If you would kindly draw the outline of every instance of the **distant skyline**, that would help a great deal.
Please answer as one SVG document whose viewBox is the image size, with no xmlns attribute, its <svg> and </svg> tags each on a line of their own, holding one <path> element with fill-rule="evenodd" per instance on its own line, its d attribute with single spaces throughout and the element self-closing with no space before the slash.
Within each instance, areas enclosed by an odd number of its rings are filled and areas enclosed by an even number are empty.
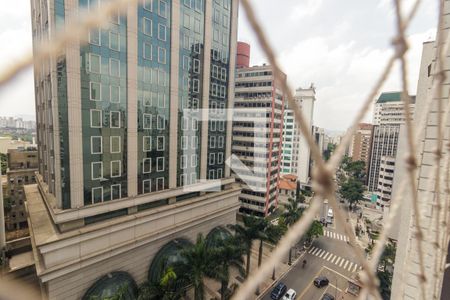
<svg viewBox="0 0 450 300">
<path fill-rule="evenodd" d="M 317 97 L 315 108 L 314 125 L 335 131 L 343 131 L 347 129 L 360 106 L 370 91 L 392 51 L 390 44 L 394 33 L 395 23 L 392 1 L 384 0 L 372 2 L 356 0 L 345 1 L 345 6 L 341 1 L 325 0 L 284 0 L 280 2 L 265 0 L 250 0 L 254 5 L 255 11 L 277 52 L 278 59 L 287 75 L 292 87 L 308 87 L 312 82 L 316 85 Z M 4 3 L 0 12 L 0 69 L 9 65 L 31 48 L 31 22 L 29 1 L 9 1 Z M 408 55 L 410 94 L 415 94 L 423 42 L 434 40 L 437 21 L 437 12 L 436 1 L 424 0 L 413 23 L 408 32 L 411 49 Z M 31 68 L 19 75 L 11 84 L 0 91 L 0 116 L 34 115 L 34 102 L 33 73 Z M 251 65 L 260 64 L 267 61 L 258 45 L 241 8 L 239 18 L 239 29 L 238 40 L 251 43 Z M 399 70 L 395 69 L 381 91 L 394 91 L 400 89 Z M 406 0 L 404 2 L 410 5 L 414 1 Z M 365 120 L 370 122 L 372 118 L 368 115 Z"/>
</svg>

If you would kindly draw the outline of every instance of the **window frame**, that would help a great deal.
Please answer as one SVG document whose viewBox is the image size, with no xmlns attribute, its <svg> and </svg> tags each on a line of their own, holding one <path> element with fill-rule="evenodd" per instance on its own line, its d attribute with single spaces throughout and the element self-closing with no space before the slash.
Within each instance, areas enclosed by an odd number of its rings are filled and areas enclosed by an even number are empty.
<svg viewBox="0 0 450 300">
<path fill-rule="evenodd" d="M 111 49 L 111 50 L 120 52 L 120 34 L 116 32 L 112 31 L 109 31 L 109 36 L 108 34 L 109 40 L 109 49 Z M 112 41 L 111 36 L 112 34 L 116 34 L 117 36 L 117 48 L 113 48 L 111 44 L 111 39 Z"/>
<path fill-rule="evenodd" d="M 109 87 L 110 96 L 109 99 L 111 103 L 120 103 L 120 95 L 121 89 L 120 85 L 116 85 L 110 84 Z M 117 93 L 118 97 L 117 100 L 119 101 L 112 101 L 112 89 L 113 87 L 117 88 Z"/>
<path fill-rule="evenodd" d="M 110 111 L 110 119 L 109 117 L 110 124 L 110 128 L 117 129 L 121 128 L 121 112 L 119 111 Z M 113 118 L 113 114 L 117 114 L 116 113 L 118 114 L 118 124 L 117 128 L 115 125 L 113 128 L 113 121 L 112 123 Z"/>
<path fill-rule="evenodd" d="M 145 17 L 143 17 L 142 21 L 142 33 L 147 36 L 153 36 L 153 20 L 149 18 Z M 150 24 L 150 28 L 148 32 L 148 30 L 147 25 Z M 150 22 L 147 22 L 148 21 Z"/>
<path fill-rule="evenodd" d="M 145 152 L 150 152 L 152 148 L 152 136 L 143 136 L 142 141 L 142 151 Z M 149 148 L 147 150 L 145 146 L 147 143 L 144 141 L 147 139 L 149 141 L 148 146 L 149 144 Z"/>
<path fill-rule="evenodd" d="M 143 9 L 144 9 L 148 11 L 153 12 L 153 0 L 144 0 L 142 1 L 143 5 L 142 3 Z M 148 7 L 148 3 L 150 3 L 150 8 Z"/>
<path fill-rule="evenodd" d="M 145 157 L 147 158 L 143 158 L 142 163 L 142 174 L 147 174 L 151 173 L 152 166 L 151 165 L 151 158 L 149 157 Z M 145 168 L 146 162 L 146 161 L 150 162 L 148 164 L 149 168 L 147 172 Z"/>
<path fill-rule="evenodd" d="M 157 191 L 164 190 L 165 188 L 165 178 L 163 177 L 157 177 L 156 180 L 155 190 Z M 162 189 L 159 189 L 159 181 L 162 181 Z"/>
<path fill-rule="evenodd" d="M 149 193 L 153 192 L 152 191 L 151 180 L 151 178 L 146 179 L 142 180 L 142 191 L 144 194 Z M 148 182 L 148 190 L 146 193 L 145 188 L 146 182 Z"/>
<path fill-rule="evenodd" d="M 158 40 L 165 41 L 167 41 L 167 26 L 165 24 L 159 23 L 158 24 Z M 163 39 L 160 35 L 160 29 L 163 28 L 164 30 L 164 34 Z"/>
<path fill-rule="evenodd" d="M 102 101 L 102 87 L 101 83 L 92 81 L 90 81 L 89 84 L 89 99 L 92 101 Z M 99 97 L 98 99 L 94 99 L 92 96 L 92 86 L 95 84 L 99 86 Z"/>
<path fill-rule="evenodd" d="M 152 61 L 153 59 L 153 45 L 149 42 L 144 42 L 143 45 L 143 50 L 142 55 L 143 59 Z M 146 50 L 146 49 L 149 50 L 146 47 L 151 47 L 149 48 L 150 53 L 150 57 L 149 58 L 147 54 L 146 56 L 146 52 L 148 54 Z"/>
<path fill-rule="evenodd" d="M 104 202 L 104 196 L 103 187 L 101 186 L 99 187 L 95 187 L 91 188 L 91 204 L 101 203 Z M 95 202 L 94 195 L 94 190 L 101 190 L 101 201 L 99 202 Z"/>
<path fill-rule="evenodd" d="M 91 179 L 92 181 L 97 180 L 102 180 L 103 178 L 103 162 L 101 161 L 97 161 L 95 162 L 91 162 Z M 93 173 L 94 175 L 94 165 L 100 165 L 100 177 L 98 177 L 94 178 Z"/>
<path fill-rule="evenodd" d="M 161 157 L 157 157 L 156 164 L 156 171 L 159 172 L 164 172 L 165 170 L 165 157 L 163 156 Z M 161 161 L 163 162 L 160 162 Z"/>
<path fill-rule="evenodd" d="M 158 15 L 163 18 L 166 18 L 167 20 L 167 10 L 168 10 L 167 6 L 167 2 L 162 0 L 159 0 L 158 5 Z M 163 15 L 161 12 L 161 3 L 164 3 L 164 8 L 165 8 L 163 12 L 165 13 Z"/>
<path fill-rule="evenodd" d="M 110 153 L 116 154 L 117 153 L 121 153 L 122 151 L 121 152 L 122 145 L 121 140 L 121 136 L 110 136 Z M 118 151 L 113 151 L 113 141 L 114 139 L 118 139 Z"/>
<path fill-rule="evenodd" d="M 153 115 L 149 113 L 143 113 L 143 118 L 142 125 L 143 129 L 152 129 Z M 147 124 L 151 125 L 148 127 L 144 126 L 146 125 L 146 117 L 149 117 L 150 122 Z"/>
<path fill-rule="evenodd" d="M 110 57 L 109 60 L 109 75 L 113 77 L 120 78 L 121 70 L 120 64 L 120 60 L 113 58 Z M 112 73 L 112 64 L 113 62 L 117 62 L 117 68 L 118 66 L 117 70 L 118 74 L 117 75 L 113 74 Z"/>
<path fill-rule="evenodd" d="M 103 111 L 99 109 L 90 109 L 90 128 L 102 128 L 103 123 L 102 121 L 103 115 Z M 93 122 L 92 124 L 93 118 L 92 118 L 93 116 L 93 112 L 97 112 L 101 113 L 99 115 L 99 122 L 100 122 L 99 126 L 93 126 Z"/>
<path fill-rule="evenodd" d="M 111 160 L 110 163 L 110 177 L 113 178 L 117 178 L 122 176 L 122 167 L 121 160 Z M 113 163 L 118 163 L 119 168 L 118 171 L 118 175 L 114 175 L 113 177 L 113 171 L 112 173 L 113 167 Z"/>
<path fill-rule="evenodd" d="M 112 200 L 118 200 L 122 198 L 121 191 L 121 185 L 120 183 L 118 184 L 114 184 L 110 186 L 111 201 Z M 113 187 L 117 187 L 118 185 L 119 189 L 119 198 L 115 199 L 113 197 Z"/>
<path fill-rule="evenodd" d="M 89 53 L 88 58 L 89 56 L 89 66 L 88 71 L 91 73 L 97 74 L 101 74 L 101 55 L 100 55 L 93 53 Z M 93 70 L 92 67 L 92 57 L 98 57 L 99 66 L 98 68 L 98 72 Z"/>
<path fill-rule="evenodd" d="M 157 138 L 157 151 L 165 151 L 165 136 L 161 135 L 158 135 Z M 160 138 L 162 138 L 162 146 L 160 149 Z"/>
<path fill-rule="evenodd" d="M 91 154 L 102 154 L 103 152 L 103 137 L 101 136 L 91 136 L 90 138 L 91 144 L 90 151 L 91 149 Z M 100 138 L 100 152 L 94 152 L 93 147 L 93 143 L 94 145 L 93 140 L 96 138 Z"/>
</svg>

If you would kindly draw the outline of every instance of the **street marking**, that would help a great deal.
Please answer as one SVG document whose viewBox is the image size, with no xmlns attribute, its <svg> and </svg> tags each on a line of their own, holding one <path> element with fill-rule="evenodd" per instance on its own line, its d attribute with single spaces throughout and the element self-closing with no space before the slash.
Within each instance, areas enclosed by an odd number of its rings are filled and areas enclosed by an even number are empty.
<svg viewBox="0 0 450 300">
<path fill-rule="evenodd" d="M 320 257 L 326 251 L 322 249 L 320 249 L 320 251 L 317 254 L 316 256 L 319 256 Z M 319 255 L 320 255 L 320 256 Z"/>
<path fill-rule="evenodd" d="M 333 254 L 333 259 L 332 257 L 331 263 L 335 262 L 334 261 L 337 257 L 337 256 Z"/>
<path fill-rule="evenodd" d="M 310 254 L 315 255 L 316 253 L 317 252 L 321 249 L 317 248 Z"/>
<path fill-rule="evenodd" d="M 324 256 L 323 259 L 328 261 L 328 258 L 331 257 L 331 253 L 329 252 L 328 251 L 327 255 Z"/>
<path fill-rule="evenodd" d="M 343 259 L 342 258 L 341 264 L 340 262 L 339 267 L 342 267 L 343 263 L 347 260 Z"/>
<path fill-rule="evenodd" d="M 345 270 L 347 266 L 349 262 L 349 261 L 347 260 L 343 267 Z"/>
<path fill-rule="evenodd" d="M 325 253 L 329 253 L 325 251 L 324 252 L 320 254 L 319 258 L 323 258 L 322 257 Z"/>
<path fill-rule="evenodd" d="M 297 296 L 297 299 L 303 299 L 303 296 L 309 289 L 313 284 L 313 282 L 312 280 L 299 296 Z M 324 268 L 327 268 L 324 266 L 322 266 L 320 270 L 315 274 L 313 278 L 315 278 L 321 273 Z"/>
<path fill-rule="evenodd" d="M 309 253 L 311 253 L 317 248 L 313 246 L 308 252 Z"/>
<path fill-rule="evenodd" d="M 352 262 L 351 261 L 347 270 L 350 271 L 351 271 L 351 267 L 352 268 L 354 263 Z"/>
<path fill-rule="evenodd" d="M 338 262 L 343 258 L 340 257 L 339 256 L 335 263 L 337 266 Z"/>
<path fill-rule="evenodd" d="M 353 270 L 354 273 L 357 269 L 358 265 L 356 263 Z"/>
</svg>

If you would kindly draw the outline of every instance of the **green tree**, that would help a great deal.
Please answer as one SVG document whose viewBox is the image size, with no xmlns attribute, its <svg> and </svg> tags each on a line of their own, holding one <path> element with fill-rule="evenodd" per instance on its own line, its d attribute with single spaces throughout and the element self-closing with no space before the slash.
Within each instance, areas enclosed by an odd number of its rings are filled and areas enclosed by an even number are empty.
<svg viewBox="0 0 450 300">
<path fill-rule="evenodd" d="M 181 250 L 182 262 L 175 265 L 174 269 L 178 274 L 182 274 L 184 280 L 194 287 L 194 300 L 204 300 L 204 277 L 214 278 L 216 277 L 214 273 L 217 262 L 213 259 L 215 258 L 212 251 L 208 247 L 202 234 L 199 234 L 196 239 L 196 243 L 187 248 Z"/>
<path fill-rule="evenodd" d="M 253 245 L 253 241 L 261 239 L 261 230 L 263 227 L 263 223 L 262 219 L 252 216 L 244 216 L 243 220 L 244 226 L 237 224 L 232 224 L 228 226 L 230 229 L 234 230 L 237 241 L 244 247 L 246 254 L 247 259 L 246 260 L 246 271 L 245 276 L 248 276 L 250 270 L 251 250 Z"/>
<path fill-rule="evenodd" d="M 6 174 L 7 166 L 7 155 L 3 153 L 0 153 L 0 162 L 1 170 L 1 174 L 4 175 Z"/>
<path fill-rule="evenodd" d="M 342 196 L 343 197 L 349 201 L 351 207 L 357 204 L 363 197 L 364 187 L 360 180 L 350 177 L 352 178 L 347 179 L 341 186 L 339 191 Z"/>
<path fill-rule="evenodd" d="M 146 282 L 142 284 L 139 288 L 138 293 L 138 300 L 177 300 L 181 298 L 183 291 L 177 287 L 177 282 L 178 278 L 173 268 L 169 266 L 162 277 L 159 282 Z"/>
<path fill-rule="evenodd" d="M 286 203 L 285 206 L 285 210 L 282 215 L 282 222 L 288 227 L 289 227 L 296 223 L 300 218 L 303 212 L 303 209 L 299 207 L 299 202 L 289 197 L 287 205 Z M 291 265 L 292 263 L 292 246 L 289 251 L 289 260 L 288 264 Z"/>
<path fill-rule="evenodd" d="M 322 223 L 317 220 L 314 220 L 306 233 L 306 242 L 309 244 L 311 244 L 312 240 L 320 236 L 323 236 L 324 232 L 323 231 L 323 227 Z"/>
<path fill-rule="evenodd" d="M 364 161 L 351 161 L 346 164 L 346 165 L 344 169 L 350 176 L 362 182 L 366 181 L 365 180 L 365 175 L 366 177 L 365 170 L 366 166 Z"/>
<path fill-rule="evenodd" d="M 243 248 L 239 241 L 238 243 L 235 237 L 229 237 L 220 243 L 219 247 L 213 250 L 213 259 L 216 263 L 213 277 L 219 281 L 220 281 L 221 285 L 220 294 L 221 292 L 221 299 L 224 300 L 228 298 L 233 291 L 233 286 L 229 287 L 230 269 L 232 267 L 236 268 L 243 277 L 245 273 L 244 266 L 244 262 L 242 257 L 245 251 L 244 246 Z"/>
</svg>

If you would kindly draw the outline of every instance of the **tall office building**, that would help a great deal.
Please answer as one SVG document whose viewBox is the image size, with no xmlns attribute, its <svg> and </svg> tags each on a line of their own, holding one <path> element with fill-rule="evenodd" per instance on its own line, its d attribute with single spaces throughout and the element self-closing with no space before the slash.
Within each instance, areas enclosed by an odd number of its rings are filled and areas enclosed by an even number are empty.
<svg viewBox="0 0 450 300">
<path fill-rule="evenodd" d="M 380 95 L 375 104 L 374 115 L 374 126 L 372 136 L 372 141 L 371 152 L 368 176 L 368 190 L 377 196 L 377 207 L 383 209 L 390 205 L 391 193 L 391 189 L 393 181 L 393 176 L 388 172 L 392 167 L 392 163 L 395 159 L 397 151 L 400 128 L 400 125 L 405 123 L 404 107 L 401 98 L 401 92 L 388 92 Z M 415 103 L 415 96 L 411 96 L 411 102 L 410 106 L 411 112 L 411 118 L 414 111 Z M 382 157 L 384 162 L 382 173 L 380 172 Z"/>
<path fill-rule="evenodd" d="M 282 174 L 292 174 L 296 175 L 301 185 L 305 185 L 309 183 L 310 174 L 310 150 L 309 146 L 300 130 L 298 122 L 296 122 L 293 110 L 286 105 L 284 113 L 283 131 Z M 311 130 L 311 134 L 313 131 L 312 121 L 313 122 L 314 103 L 316 99 L 315 94 L 315 87 L 311 84 L 310 88 L 297 88 L 294 97 L 296 103 L 302 110 L 306 122 Z"/>
<path fill-rule="evenodd" d="M 366 168 L 366 173 L 369 168 L 370 152 L 371 148 L 372 136 L 373 125 L 366 123 L 359 123 L 357 131 L 353 135 L 349 153 L 353 161 L 364 161 Z"/>
<path fill-rule="evenodd" d="M 86 44 L 69 43 L 55 58 L 35 66 L 35 84 L 39 162 L 38 185 L 26 188 L 31 233 L 36 267 L 43 293 L 50 299 L 85 299 L 108 296 L 124 283 L 128 283 L 129 294 L 134 294 L 136 285 L 147 279 L 158 280 L 168 261 L 177 256 L 178 245 L 192 242 L 198 233 L 208 234 L 213 228 L 235 222 L 239 190 L 224 159 L 231 154 L 231 122 L 215 120 L 215 115 L 233 107 L 238 1 L 234 0 L 145 0 L 136 5 L 129 4 L 125 13 L 111 18 L 108 28 L 92 28 Z M 46 40 L 82 11 L 98 10 L 106 1 L 82 0 L 31 0 L 34 42 Z M 207 179 L 216 179 L 214 187 Z"/>
<path fill-rule="evenodd" d="M 280 174 L 283 119 L 284 97 L 279 84 L 275 81 L 271 65 L 264 65 L 246 68 L 242 67 L 237 70 L 234 105 L 235 109 L 233 124 L 233 141 L 232 150 L 241 163 L 233 165 L 233 170 L 237 176 L 237 180 L 242 183 L 242 192 L 239 198 L 241 204 L 240 213 L 251 214 L 262 216 L 268 216 L 278 205 L 278 185 Z"/>
<path fill-rule="evenodd" d="M 445 47 L 446 41 L 424 42 L 417 89 L 416 112 L 414 118 L 414 123 L 416 130 L 425 117 L 426 127 L 422 132 L 416 149 L 418 166 L 417 175 L 418 210 L 420 211 L 420 225 L 422 232 L 422 254 L 425 272 L 421 278 L 419 263 L 419 253 L 417 249 L 418 239 L 416 217 L 413 211 L 413 202 L 410 185 L 406 184 L 406 192 L 400 190 L 400 183 L 404 180 L 409 180 L 408 167 L 405 160 L 405 154 L 409 152 L 405 127 L 401 129 L 399 150 L 396 159 L 396 169 L 393 190 L 394 196 L 400 196 L 401 205 L 392 228 L 397 231 L 398 238 L 391 297 L 393 299 L 422 299 L 421 280 L 425 286 L 425 299 L 450 299 L 450 274 L 448 250 L 449 244 L 449 216 L 448 212 L 447 167 L 449 135 L 449 123 L 444 123 L 443 128 L 441 162 L 437 169 L 440 173 L 441 182 L 440 190 L 436 190 L 436 160 L 439 134 L 438 119 L 440 114 L 444 119 L 448 102 L 448 96 L 449 90 L 448 79 L 450 75 L 448 68 L 444 68 L 442 76 L 446 78 L 442 84 L 436 85 L 441 92 L 442 98 L 438 98 L 439 93 L 432 89 L 439 77 L 437 68 L 438 46 L 444 53 L 444 65 L 449 65 L 449 49 Z M 450 1 L 444 1 L 443 21 L 441 27 L 443 37 L 447 36 L 450 17 Z M 442 111 L 438 104 L 441 100 Z M 431 99 L 431 105 L 427 104 Z"/>
</svg>

